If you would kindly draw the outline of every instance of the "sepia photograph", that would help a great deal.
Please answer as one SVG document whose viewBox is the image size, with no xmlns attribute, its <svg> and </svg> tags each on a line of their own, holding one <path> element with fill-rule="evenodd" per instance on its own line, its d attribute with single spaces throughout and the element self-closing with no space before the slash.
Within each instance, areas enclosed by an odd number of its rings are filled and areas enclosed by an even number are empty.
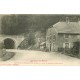
<svg viewBox="0 0 80 80">
<path fill-rule="evenodd" d="M 70 66 L 78 65 L 76 66 L 80 65 L 80 15 L 66 14 L 0 14 L 0 65 L 54 65 L 52 66 L 58 65 Z"/>
<path fill-rule="evenodd" d="M 78 0 L 0 0 L 0 79 L 5 80 L 79 80 L 80 76 L 80 31 L 80 1 Z"/>
</svg>

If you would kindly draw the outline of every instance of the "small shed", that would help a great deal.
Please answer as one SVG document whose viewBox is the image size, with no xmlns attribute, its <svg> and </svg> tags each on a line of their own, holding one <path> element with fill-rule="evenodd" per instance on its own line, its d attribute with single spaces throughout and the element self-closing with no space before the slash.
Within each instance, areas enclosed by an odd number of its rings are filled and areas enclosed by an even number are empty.
<svg viewBox="0 0 80 80">
<path fill-rule="evenodd" d="M 46 47 L 46 42 L 42 42 L 40 45 L 40 50 L 44 50 Z"/>
</svg>

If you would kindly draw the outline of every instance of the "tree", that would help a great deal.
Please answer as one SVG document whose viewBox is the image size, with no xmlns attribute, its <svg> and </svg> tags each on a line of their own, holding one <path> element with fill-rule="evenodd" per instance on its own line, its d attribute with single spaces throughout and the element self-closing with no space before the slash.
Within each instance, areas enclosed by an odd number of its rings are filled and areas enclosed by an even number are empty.
<svg viewBox="0 0 80 80">
<path fill-rule="evenodd" d="M 35 39 L 34 34 L 31 30 L 28 37 L 28 45 L 30 46 L 35 44 Z"/>
</svg>

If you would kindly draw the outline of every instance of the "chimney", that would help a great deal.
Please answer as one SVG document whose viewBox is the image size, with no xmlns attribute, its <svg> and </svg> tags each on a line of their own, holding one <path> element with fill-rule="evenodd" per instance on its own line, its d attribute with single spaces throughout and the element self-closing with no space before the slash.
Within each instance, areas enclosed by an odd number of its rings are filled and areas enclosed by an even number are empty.
<svg viewBox="0 0 80 80">
<path fill-rule="evenodd" d="M 66 23 L 69 23 L 69 17 L 66 17 Z"/>
</svg>

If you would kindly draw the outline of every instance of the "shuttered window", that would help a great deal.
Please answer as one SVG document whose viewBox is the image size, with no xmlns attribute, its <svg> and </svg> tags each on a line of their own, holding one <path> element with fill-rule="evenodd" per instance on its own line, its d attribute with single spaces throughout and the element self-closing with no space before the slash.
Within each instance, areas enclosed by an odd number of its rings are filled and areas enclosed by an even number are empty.
<svg viewBox="0 0 80 80">
<path fill-rule="evenodd" d="M 66 42 L 68 43 L 63 43 L 63 48 L 70 48 L 70 43 Z"/>
<path fill-rule="evenodd" d="M 65 34 L 64 37 L 66 39 L 70 38 L 69 37 L 69 34 Z"/>
</svg>

